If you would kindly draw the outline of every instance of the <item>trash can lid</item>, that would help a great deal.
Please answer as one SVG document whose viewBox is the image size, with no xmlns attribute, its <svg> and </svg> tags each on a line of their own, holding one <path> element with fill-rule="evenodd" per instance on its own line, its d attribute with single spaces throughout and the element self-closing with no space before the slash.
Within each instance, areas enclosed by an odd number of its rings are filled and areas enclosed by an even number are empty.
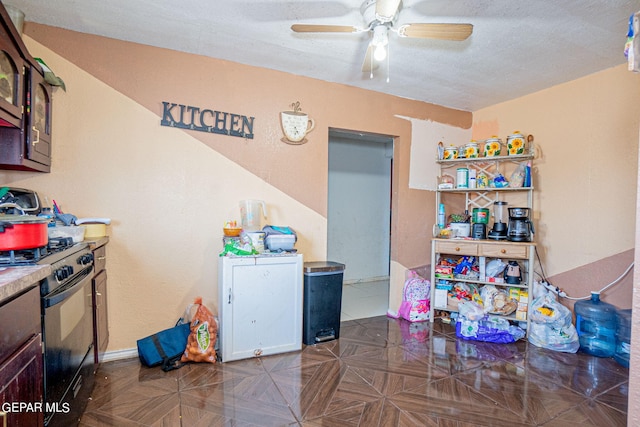
<svg viewBox="0 0 640 427">
<path fill-rule="evenodd" d="M 327 261 L 314 261 L 312 262 L 304 262 L 304 272 L 307 273 L 329 272 L 338 271 L 342 271 L 345 269 L 345 265 L 337 262 Z"/>
</svg>

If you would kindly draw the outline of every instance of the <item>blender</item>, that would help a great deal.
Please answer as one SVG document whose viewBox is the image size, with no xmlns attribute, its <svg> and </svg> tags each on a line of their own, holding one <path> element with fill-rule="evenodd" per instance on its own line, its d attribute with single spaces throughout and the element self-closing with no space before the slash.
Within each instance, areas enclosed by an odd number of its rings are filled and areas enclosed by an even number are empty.
<svg viewBox="0 0 640 427">
<path fill-rule="evenodd" d="M 493 205 L 493 213 L 494 223 L 491 231 L 489 231 L 487 238 L 495 240 L 507 240 L 507 233 L 508 229 L 506 221 L 505 223 L 506 218 L 507 202 L 503 201 L 495 201 Z"/>
<path fill-rule="evenodd" d="M 509 212 L 509 223 L 507 237 L 509 241 L 524 242 L 528 242 L 532 240 L 532 236 L 534 233 L 533 222 L 529 219 L 530 209 L 522 207 L 515 207 L 513 208 L 508 208 Z"/>
</svg>

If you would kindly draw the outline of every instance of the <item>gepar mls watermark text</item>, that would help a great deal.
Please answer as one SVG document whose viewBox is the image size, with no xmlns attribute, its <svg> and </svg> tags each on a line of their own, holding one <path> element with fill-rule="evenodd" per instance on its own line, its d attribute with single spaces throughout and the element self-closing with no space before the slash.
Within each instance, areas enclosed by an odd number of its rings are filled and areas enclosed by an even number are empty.
<svg viewBox="0 0 640 427">
<path fill-rule="evenodd" d="M 64 402 L 61 404 L 58 402 L 4 402 L 0 407 L 2 412 L 9 413 L 39 412 L 54 413 L 70 413 L 70 406 L 68 402 Z"/>
</svg>

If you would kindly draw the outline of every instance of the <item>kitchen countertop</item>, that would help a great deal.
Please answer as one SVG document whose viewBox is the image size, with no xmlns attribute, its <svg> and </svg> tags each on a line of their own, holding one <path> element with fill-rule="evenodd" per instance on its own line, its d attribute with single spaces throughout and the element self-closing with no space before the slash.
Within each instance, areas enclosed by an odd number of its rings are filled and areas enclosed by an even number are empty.
<svg viewBox="0 0 640 427">
<path fill-rule="evenodd" d="M 20 293 L 34 286 L 38 285 L 39 281 L 48 276 L 51 272 L 51 265 L 32 265 L 34 266 L 12 267 L 4 268 L 0 269 L 0 304 Z"/>
<path fill-rule="evenodd" d="M 88 243 L 90 248 L 92 250 L 104 245 L 108 243 L 109 241 L 109 237 L 107 236 L 103 236 L 105 237 L 99 237 L 92 239 L 85 239 L 84 242 Z"/>
<path fill-rule="evenodd" d="M 44 279 L 50 274 L 52 270 L 50 265 L 29 265 L 27 266 L 0 268 L 0 304 L 1 304 L 28 289 L 39 284 L 40 280 Z M 85 240 L 91 249 L 95 249 L 108 243 L 109 238 L 107 236 L 89 240 Z"/>
</svg>

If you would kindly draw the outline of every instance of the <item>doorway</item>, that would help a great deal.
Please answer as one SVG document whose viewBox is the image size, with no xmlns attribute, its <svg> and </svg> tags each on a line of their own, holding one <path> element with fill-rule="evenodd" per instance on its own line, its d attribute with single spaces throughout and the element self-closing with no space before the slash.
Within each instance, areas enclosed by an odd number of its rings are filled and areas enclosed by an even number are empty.
<svg viewBox="0 0 640 427">
<path fill-rule="evenodd" d="M 327 237 L 327 259 L 345 264 L 343 298 L 343 306 L 347 306 L 344 299 L 348 297 L 347 286 L 356 285 L 367 297 L 377 293 L 381 301 L 369 305 L 376 311 L 373 315 L 386 313 L 388 306 L 388 286 L 390 266 L 392 170 L 393 162 L 393 140 L 391 136 L 341 130 L 329 129 Z"/>
</svg>

